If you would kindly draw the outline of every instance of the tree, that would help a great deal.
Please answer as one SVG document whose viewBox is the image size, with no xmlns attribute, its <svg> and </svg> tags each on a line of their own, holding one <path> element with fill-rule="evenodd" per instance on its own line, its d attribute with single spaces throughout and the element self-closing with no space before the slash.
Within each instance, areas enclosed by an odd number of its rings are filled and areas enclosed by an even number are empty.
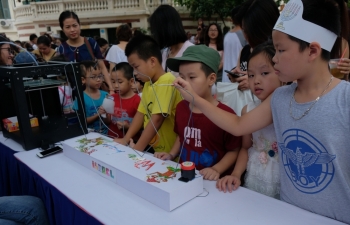
<svg viewBox="0 0 350 225">
<path fill-rule="evenodd" d="M 226 18 L 230 16 L 230 12 L 235 6 L 239 5 L 245 1 L 246 0 L 174 0 L 174 1 L 182 6 L 188 7 L 186 8 L 190 10 L 190 16 L 196 19 L 201 18 L 206 18 L 210 21 L 212 17 L 212 16 L 217 15 L 226 27 L 225 20 Z M 285 4 L 289 1 L 287 0 L 274 0 L 278 6 Z"/>
<path fill-rule="evenodd" d="M 242 3 L 245 0 L 174 0 L 174 1 L 182 6 L 188 7 L 186 8 L 190 10 L 190 16 L 196 19 L 201 18 L 206 18 L 210 21 L 212 17 L 212 16 L 217 15 L 223 23 L 225 27 L 225 20 L 230 14 L 231 9 L 232 9 L 236 6 Z"/>
</svg>

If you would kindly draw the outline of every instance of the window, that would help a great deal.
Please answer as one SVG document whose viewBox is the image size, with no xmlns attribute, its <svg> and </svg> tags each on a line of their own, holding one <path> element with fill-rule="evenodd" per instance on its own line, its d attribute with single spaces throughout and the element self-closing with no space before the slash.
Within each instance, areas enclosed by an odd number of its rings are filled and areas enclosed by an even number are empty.
<svg viewBox="0 0 350 225">
<path fill-rule="evenodd" d="M 2 1 L 1 0 L 0 7 L 0 19 L 10 19 L 11 17 L 9 9 L 8 1 L 6 0 Z"/>
</svg>

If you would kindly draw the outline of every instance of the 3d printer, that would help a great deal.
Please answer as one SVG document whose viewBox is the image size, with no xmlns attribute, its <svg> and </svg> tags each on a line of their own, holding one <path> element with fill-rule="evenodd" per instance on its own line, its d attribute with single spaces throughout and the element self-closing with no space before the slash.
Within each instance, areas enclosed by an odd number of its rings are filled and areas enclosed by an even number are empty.
<svg viewBox="0 0 350 225">
<path fill-rule="evenodd" d="M 21 144 L 25 150 L 28 150 L 40 147 L 44 149 L 57 142 L 87 133 L 86 122 L 84 112 L 84 102 L 79 63 L 51 62 L 46 63 L 32 64 L 20 64 L 12 66 L 4 66 L 0 67 L 0 112 L 1 126 L 4 137 L 12 139 Z M 78 106 L 78 110 L 68 114 L 64 114 L 59 96 L 58 87 L 68 82 L 71 87 L 73 100 L 77 101 Z M 18 122 L 18 130 L 10 130 L 6 121 L 10 118 L 15 118 Z M 67 80 L 59 80 L 55 77 L 62 74 L 66 75 Z"/>
</svg>

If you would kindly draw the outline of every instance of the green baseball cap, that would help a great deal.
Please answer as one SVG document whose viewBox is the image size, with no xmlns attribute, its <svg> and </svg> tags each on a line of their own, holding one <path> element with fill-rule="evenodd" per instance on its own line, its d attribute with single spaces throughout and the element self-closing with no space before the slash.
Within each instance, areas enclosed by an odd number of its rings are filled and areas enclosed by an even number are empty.
<svg viewBox="0 0 350 225">
<path fill-rule="evenodd" d="M 195 45 L 189 47 L 184 51 L 182 56 L 181 57 L 171 58 L 167 59 L 166 64 L 169 69 L 175 72 L 179 72 L 179 67 L 181 63 L 181 62 L 185 61 L 192 62 L 200 62 L 206 65 L 210 68 L 216 73 L 218 71 L 221 59 L 219 53 L 215 50 L 206 46 L 207 45 Z"/>
</svg>

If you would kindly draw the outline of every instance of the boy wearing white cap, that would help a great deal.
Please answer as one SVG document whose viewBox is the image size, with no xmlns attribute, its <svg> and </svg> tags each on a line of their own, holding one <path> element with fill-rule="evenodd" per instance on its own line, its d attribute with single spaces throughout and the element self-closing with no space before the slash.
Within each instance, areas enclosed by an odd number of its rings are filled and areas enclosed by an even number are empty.
<svg viewBox="0 0 350 225">
<path fill-rule="evenodd" d="M 250 112 L 240 118 L 213 107 L 197 95 L 186 81 L 179 79 L 175 80 L 175 85 L 180 86 L 179 90 L 187 101 L 191 101 L 192 97 L 186 93 L 189 92 L 194 96 L 194 104 L 209 118 L 220 127 L 235 135 L 243 135 L 257 130 L 269 125 L 273 121 L 279 146 L 280 156 L 281 190 L 280 195 L 282 200 L 306 210 L 350 224 L 350 215 L 348 211 L 350 204 L 350 154 L 348 150 L 350 139 L 347 134 L 350 130 L 350 97 L 350 84 L 333 77 L 328 68 L 328 63 L 331 49 L 340 30 L 339 12 L 336 3 L 330 0 L 292 0 L 287 4 L 275 26 L 272 35 L 276 53 L 273 59 L 276 71 L 282 81 L 297 80 L 297 83 L 279 88 L 267 100 Z M 227 191 L 233 185 L 225 183 L 218 186 L 219 190 Z M 182 88 L 188 89 L 183 92 Z"/>
</svg>

